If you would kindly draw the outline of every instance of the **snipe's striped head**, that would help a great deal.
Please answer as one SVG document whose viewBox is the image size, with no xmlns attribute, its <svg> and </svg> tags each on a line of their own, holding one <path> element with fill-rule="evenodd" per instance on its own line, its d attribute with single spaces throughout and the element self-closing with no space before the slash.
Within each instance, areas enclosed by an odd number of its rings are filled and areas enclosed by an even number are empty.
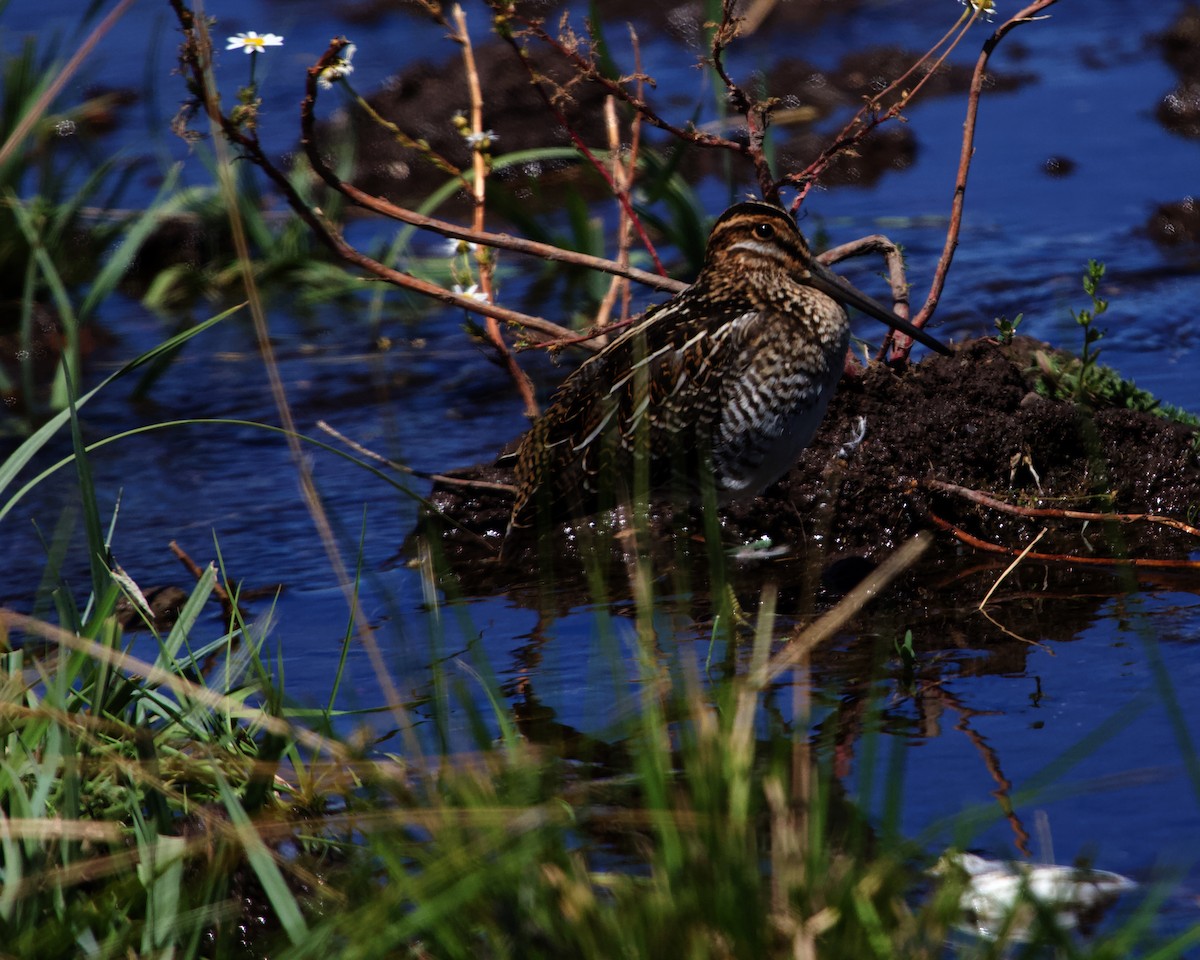
<svg viewBox="0 0 1200 960">
<path fill-rule="evenodd" d="M 780 206 L 751 199 L 732 206 L 719 217 L 712 228 L 705 253 L 704 272 L 730 278 L 737 270 L 767 273 L 783 270 L 795 281 L 820 291 L 842 304 L 856 309 L 942 354 L 951 353 L 946 346 L 840 278 L 815 258 L 790 214 Z"/>
<path fill-rule="evenodd" d="M 790 274 L 801 272 L 812 256 L 807 244 L 790 215 L 780 207 L 760 201 L 746 201 L 729 208 L 713 225 L 706 248 L 705 269 L 727 269 L 735 263 L 750 269 L 786 270 Z"/>
</svg>

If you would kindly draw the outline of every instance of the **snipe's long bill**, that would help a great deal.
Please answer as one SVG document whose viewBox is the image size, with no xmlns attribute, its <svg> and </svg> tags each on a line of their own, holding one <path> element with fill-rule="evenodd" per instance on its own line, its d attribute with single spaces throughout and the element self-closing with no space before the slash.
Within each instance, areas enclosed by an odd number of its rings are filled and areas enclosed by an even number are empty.
<svg viewBox="0 0 1200 960">
<path fill-rule="evenodd" d="M 843 305 L 851 306 L 940 353 L 949 353 L 944 345 L 838 277 L 814 258 L 790 214 L 776 205 L 753 200 L 732 206 L 716 221 L 708 239 L 703 267 L 693 284 L 662 305 L 649 309 L 642 319 L 569 376 L 518 447 L 515 470 L 516 494 L 508 534 L 538 522 L 572 519 L 627 500 L 639 476 L 652 493 L 674 490 L 695 493 L 698 477 L 712 483 L 720 500 L 754 497 L 788 470 L 814 436 L 841 376 L 849 343 L 849 320 Z"/>
<path fill-rule="evenodd" d="M 862 292 L 823 265 L 813 257 L 809 266 L 809 284 L 842 304 L 853 308 L 877 320 L 942 355 L 949 355 L 953 352 L 943 343 Z"/>
</svg>

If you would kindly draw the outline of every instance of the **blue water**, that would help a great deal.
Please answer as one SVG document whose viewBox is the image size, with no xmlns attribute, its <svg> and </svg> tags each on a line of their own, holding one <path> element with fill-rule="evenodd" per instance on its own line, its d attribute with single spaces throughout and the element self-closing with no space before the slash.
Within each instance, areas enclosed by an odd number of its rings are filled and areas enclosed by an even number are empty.
<svg viewBox="0 0 1200 960">
<path fill-rule="evenodd" d="M 1161 251 L 1140 230 L 1155 206 L 1196 192 L 1200 143 L 1179 139 L 1154 123 L 1154 106 L 1175 80 L 1146 38 L 1169 24 L 1180 4 L 1059 3 L 1049 21 L 1020 28 L 992 61 L 995 68 L 1033 72 L 1038 82 L 984 99 L 961 241 L 938 319 L 947 338 L 987 334 L 996 316 L 1025 313 L 1021 331 L 1075 349 L 1080 335 L 1068 311 L 1089 305 L 1078 280 L 1089 257 L 1107 262 L 1104 360 L 1171 403 L 1200 410 L 1195 371 L 1200 369 L 1200 253 Z M 1146 880 L 1170 868 L 1184 872 L 1184 893 L 1200 889 L 1200 784 L 1189 764 L 1200 735 L 1193 693 L 1200 678 L 1198 595 L 1144 589 L 1104 602 L 1090 627 L 1030 652 L 1010 673 L 964 669 L 1003 635 L 974 613 L 963 614 L 964 644 L 941 682 L 993 752 L 1015 795 L 1054 765 L 1053 791 L 1017 801 L 1016 814 L 1029 831 L 1044 813 L 1058 863 L 1086 853 L 1098 866 Z M 97 453 L 92 462 L 103 504 L 121 500 L 113 551 L 142 585 L 187 582 L 165 543 L 174 538 L 202 564 L 216 556 L 216 540 L 230 576 L 250 589 L 280 587 L 278 603 L 253 602 L 258 624 L 283 651 L 289 691 L 301 701 L 324 703 L 346 629 L 347 611 L 300 497 L 287 450 L 277 437 L 250 429 L 195 425 L 124 440 Z M 630 704 L 612 686 L 636 696 L 632 627 L 624 614 L 611 618 L 615 663 L 595 608 L 573 605 L 548 619 L 504 596 L 473 599 L 431 615 L 418 576 L 397 553 L 418 514 L 413 500 L 334 457 L 313 449 L 310 462 L 349 563 L 355 563 L 363 521 L 364 606 L 402 693 L 428 694 L 430 657 L 487 659 L 503 685 L 528 684 L 560 722 L 597 735 L 611 728 Z M 304 315 L 278 290 L 267 305 L 290 401 L 304 433 L 322 418 L 369 446 L 422 470 L 486 461 L 526 424 L 505 376 L 460 332 L 461 316 L 434 310 L 418 314 L 388 303 L 382 328 L 397 344 L 388 354 L 370 352 L 367 325 L 335 308 Z M 207 5 L 220 37 L 246 28 L 284 34 L 288 41 L 259 64 L 266 114 L 263 135 L 281 154 L 294 146 L 300 73 L 337 33 L 359 42 L 354 84 L 369 92 L 418 56 L 453 56 L 439 29 L 408 16 L 390 16 L 368 27 L 339 21 L 334 4 L 244 0 Z M 907 114 L 920 146 L 915 165 L 870 187 L 819 190 L 805 207 L 836 243 L 883 229 L 904 246 L 915 294 L 922 297 L 940 251 L 958 153 L 964 102 L 950 97 L 918 103 Z M 188 417 L 276 418 L 247 318 L 236 318 L 190 344 L 145 404 L 133 404 L 126 383 L 100 395 L 84 413 L 92 439 L 148 422 Z M 162 127 L 184 92 L 171 71 L 177 36 L 165 6 L 143 0 L 102 44 L 70 91 L 95 83 L 154 88 L 111 141 L 133 155 L 187 160 L 187 150 Z M 903 829 L 936 847 L 954 836 L 942 821 L 989 804 L 997 784 L 980 744 L 955 728 L 962 715 L 946 706 L 918 735 L 885 734 L 888 749 L 904 749 Z M 939 35 L 960 8 L 944 3 L 874 2 L 797 34 L 760 34 L 732 53 L 734 67 L 758 64 L 783 50 L 825 64 L 882 37 L 914 50 Z M 66 473 L 41 488 L 4 521 L 0 597 L 28 610 L 44 564 L 33 521 L 48 537 L 69 505 L 72 480 Z M 101 320 L 120 340 L 97 356 L 89 374 L 96 380 L 167 335 L 165 322 L 118 296 L 105 305 Z M 22 34 L 75 31 L 78 0 L 12 3 L 0 18 L 0 43 L 10 51 Z M 383 697 L 367 655 L 352 644 L 340 704 L 348 708 L 376 707 Z M 698 76 L 667 39 L 645 33 L 646 70 L 695 93 Z M 998 817 L 970 839 L 973 846 L 998 857 L 1015 852 L 1012 823 Z M 661 640 L 705 656 L 708 627 L 664 618 Z M 243 81 L 247 58 L 232 53 L 220 61 L 225 91 Z M 1060 758 L 1115 717 L 1118 728 L 1076 760 Z M 1067 156 L 1078 165 L 1069 177 L 1049 178 L 1041 165 L 1050 156 Z M 723 203 L 723 187 L 696 184 L 714 214 Z M 846 271 L 866 287 L 878 283 L 873 262 Z M 78 587 L 86 581 L 78 551 L 65 572 Z M 979 31 L 954 57 L 968 64 L 984 35 Z M 186 173 L 193 183 L 209 182 L 194 157 Z M 369 221 L 356 227 L 356 238 L 389 230 Z M 481 37 L 488 18 L 472 7 L 472 24 Z M 1043 616 L 1052 623 L 1057 600 L 1046 599 Z M 1179 924 L 1197 919 L 1183 904 Z M 205 626 L 220 627 L 215 607 Z"/>
</svg>

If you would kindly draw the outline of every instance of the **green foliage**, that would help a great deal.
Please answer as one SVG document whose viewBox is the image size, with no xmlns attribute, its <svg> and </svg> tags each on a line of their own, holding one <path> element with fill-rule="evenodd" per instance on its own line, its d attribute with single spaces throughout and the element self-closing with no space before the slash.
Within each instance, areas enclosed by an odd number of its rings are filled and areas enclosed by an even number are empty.
<svg viewBox="0 0 1200 960">
<path fill-rule="evenodd" d="M 113 565 L 78 430 L 77 405 L 72 402 L 69 419 L 76 448 L 78 485 L 85 505 L 88 554 L 93 559 L 91 599 L 80 609 L 64 584 L 55 592 L 60 626 L 0 620 L 5 645 L 0 657 L 0 736 L 5 742 L 0 771 L 0 810 L 7 823 L 0 847 L 0 932 L 8 951 L 20 956 L 71 955 L 73 943 L 98 956 L 101 943 L 118 952 L 173 950 L 189 943 L 195 948 L 224 912 L 224 889 L 191 882 L 205 859 L 181 833 L 185 824 L 208 804 L 224 801 L 236 824 L 261 807 L 248 804 L 257 764 L 279 760 L 242 717 L 261 713 L 243 706 L 248 697 L 271 701 L 271 679 L 261 660 L 261 638 L 235 618 L 226 633 L 197 648 L 188 639 L 216 582 L 212 568 L 202 576 L 169 633 L 159 634 L 146 614 L 159 653 L 153 665 L 126 659 L 131 649 L 114 611 L 122 590 L 136 611 L 146 610 L 136 586 Z M 241 843 L 214 836 L 207 855 L 261 868 Z M 214 687 L 199 681 L 209 660 L 222 661 Z M 23 630 L 25 643 L 14 647 L 13 625 Z"/>
<path fill-rule="evenodd" d="M 1200 416 L 1162 402 L 1130 380 L 1123 378 L 1112 368 L 1097 361 L 1101 349 L 1096 345 L 1105 333 L 1095 326 L 1095 320 L 1108 309 L 1108 301 L 1099 296 L 1098 289 L 1106 267 L 1094 260 L 1089 260 L 1087 273 L 1083 276 L 1083 288 L 1092 300 L 1091 308 L 1070 313 L 1083 332 L 1083 343 L 1079 357 L 1066 357 L 1039 352 L 1037 358 L 1040 374 L 1035 387 L 1041 395 L 1057 399 L 1066 399 L 1093 407 L 1117 407 L 1148 413 L 1190 426 L 1200 426 Z M 1012 324 L 1013 332 L 1020 320 L 1019 316 Z"/>
<path fill-rule="evenodd" d="M 1023 314 L 1019 314 L 1011 321 L 1004 317 L 1000 317 L 995 319 L 994 323 L 997 329 L 999 342 L 1006 345 L 1011 343 L 1019 327 L 1023 320 Z"/>
<path fill-rule="evenodd" d="M 1076 313 L 1072 310 L 1072 316 L 1083 331 L 1083 342 L 1080 354 L 1080 363 L 1075 385 L 1075 401 L 1090 403 L 1097 394 L 1092 382 L 1096 379 L 1097 359 L 1101 349 L 1096 345 L 1104 335 L 1104 331 L 1095 326 L 1096 319 L 1108 310 L 1108 301 L 1101 298 L 1098 293 L 1099 283 L 1105 272 L 1105 264 L 1089 259 L 1087 272 L 1083 278 L 1083 288 L 1092 300 L 1092 309 L 1084 309 Z"/>
<path fill-rule="evenodd" d="M 1040 352 L 1038 358 L 1043 373 L 1037 384 L 1038 393 L 1058 399 L 1076 399 L 1093 407 L 1118 407 L 1147 413 L 1191 426 L 1200 426 L 1200 416 L 1173 405 L 1164 403 L 1106 365 L 1095 363 L 1085 368 L 1079 357 L 1066 360 Z"/>
<path fill-rule="evenodd" d="M 97 160 L 81 141 L 87 138 L 87 117 L 111 111 L 115 104 L 113 94 L 93 97 L 71 108 L 54 103 L 38 115 L 39 101 L 55 78 L 60 65 L 53 38 L 40 47 L 36 38 L 27 38 L 17 52 L 0 51 L 0 142 L 9 152 L 0 167 L 0 301 L 19 300 L 25 295 L 35 250 L 26 232 L 20 229 L 14 204 L 22 204 L 37 227 L 38 244 L 55 255 L 56 262 L 71 267 L 64 279 L 71 286 L 88 278 L 100 252 L 124 229 L 124 221 L 91 218 L 84 207 L 113 206 L 132 170 L 119 171 L 114 159 Z M 47 294 L 45 284 L 33 284 L 38 300 Z M 0 317 L 0 333 L 8 328 L 9 318 Z"/>
<path fill-rule="evenodd" d="M 97 96 L 69 110 L 51 106 L 44 114 L 41 99 L 59 69 L 52 52 L 43 53 L 30 38 L 17 53 L 0 59 L 0 142 L 6 158 L 0 166 L 0 302 L 8 308 L 0 312 L 0 341 L 10 348 L 0 353 L 0 392 L 15 415 L 5 419 L 0 432 L 22 435 L 47 416 L 67 409 L 72 380 L 80 378 L 82 334 L 103 302 L 116 290 L 163 209 L 178 177 L 178 167 L 167 172 L 159 194 L 143 211 L 121 216 L 97 216 L 92 208 L 113 206 L 133 168 L 121 169 L 115 157 L 100 161 L 90 155 L 85 117 L 112 109 L 112 95 Z M 87 290 L 77 308 L 72 301 L 72 294 L 81 287 Z"/>
</svg>

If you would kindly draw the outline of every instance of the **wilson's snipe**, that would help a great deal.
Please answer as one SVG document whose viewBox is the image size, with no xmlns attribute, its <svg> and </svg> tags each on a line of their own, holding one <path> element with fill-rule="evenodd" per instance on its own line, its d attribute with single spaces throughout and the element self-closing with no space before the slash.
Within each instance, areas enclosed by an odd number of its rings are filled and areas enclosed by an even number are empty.
<svg viewBox="0 0 1200 960">
<path fill-rule="evenodd" d="M 638 323 L 573 372 L 519 445 L 515 470 L 517 492 L 508 531 L 528 526 L 539 516 L 548 522 L 577 517 L 625 501 L 632 489 L 664 490 L 673 482 L 694 495 L 708 474 L 721 501 L 756 495 L 790 468 L 816 432 L 842 372 L 849 341 L 849 324 L 844 302 L 942 353 L 948 348 L 841 280 L 815 260 L 791 217 L 781 207 L 753 200 L 732 206 L 716 222 L 708 240 L 703 267 L 695 282 L 663 305 L 650 309 Z"/>
</svg>

